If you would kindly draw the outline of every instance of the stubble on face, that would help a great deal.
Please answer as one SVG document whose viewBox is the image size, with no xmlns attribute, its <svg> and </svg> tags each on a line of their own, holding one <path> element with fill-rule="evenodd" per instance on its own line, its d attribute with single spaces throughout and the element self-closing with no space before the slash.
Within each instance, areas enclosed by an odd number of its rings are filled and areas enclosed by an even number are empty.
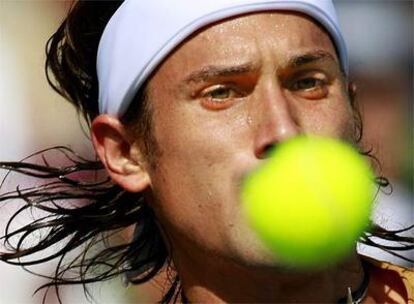
<svg viewBox="0 0 414 304">
<path fill-rule="evenodd" d="M 206 258 L 210 256 L 219 256 L 250 267 L 275 267 L 277 261 L 262 244 L 245 221 L 238 196 L 241 177 L 264 161 L 260 151 L 267 145 L 275 145 L 302 132 L 353 140 L 355 126 L 352 119 L 353 115 L 347 96 L 347 91 L 332 42 L 326 32 L 312 20 L 297 14 L 281 13 L 262 13 L 249 15 L 222 22 L 198 33 L 189 39 L 164 61 L 149 83 L 148 96 L 152 106 L 153 139 L 158 151 L 153 160 L 156 165 L 150 168 L 151 184 L 154 200 L 153 204 L 158 218 L 177 252 L 185 252 L 186 258 L 196 263 L 200 256 L 192 257 L 190 252 L 198 252 Z M 324 84 L 317 88 L 308 90 L 300 89 L 307 81 L 298 83 L 307 77 L 320 80 Z"/>
</svg>

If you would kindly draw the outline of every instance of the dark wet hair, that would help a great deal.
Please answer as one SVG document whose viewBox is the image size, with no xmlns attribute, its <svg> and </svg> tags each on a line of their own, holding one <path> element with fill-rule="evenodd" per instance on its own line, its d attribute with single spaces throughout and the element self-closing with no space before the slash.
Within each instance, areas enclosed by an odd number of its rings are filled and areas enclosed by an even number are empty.
<svg viewBox="0 0 414 304">
<path fill-rule="evenodd" d="M 128 277 L 128 281 L 138 284 L 148 281 L 166 267 L 170 275 L 171 287 L 167 290 L 161 302 L 166 303 L 178 295 L 178 278 L 172 269 L 168 253 L 152 211 L 145 202 L 142 193 L 128 193 L 110 180 L 105 173 L 103 164 L 97 160 L 86 160 L 67 147 L 53 147 L 39 152 L 20 162 L 0 162 L 0 168 L 45 181 L 42 185 L 22 189 L 18 186 L 15 191 L 3 193 L 0 197 L 0 202 L 12 202 L 17 205 L 16 199 L 26 203 L 10 219 L 2 239 L 9 251 L 0 253 L 0 259 L 8 263 L 26 267 L 59 258 L 58 266 L 49 283 L 40 287 L 44 288 L 55 287 L 59 298 L 58 286 L 70 284 L 84 284 L 106 280 L 122 274 Z M 77 1 L 71 8 L 66 18 L 48 41 L 46 47 L 46 63 L 45 67 L 47 79 L 53 89 L 74 105 L 89 127 L 93 119 L 99 114 L 98 105 L 98 83 L 96 69 L 96 61 L 98 44 L 107 23 L 123 1 Z M 136 137 L 141 139 L 144 152 L 150 157 L 155 147 L 151 134 L 151 116 L 146 94 L 146 83 L 136 94 L 134 101 L 124 116 L 120 119 Z M 19 229 L 11 230 L 12 222 L 26 212 L 30 213 L 32 209 L 42 210 L 48 214 Z M 120 231 L 135 225 L 135 234 L 134 239 L 122 244 L 112 244 L 106 240 Z M 62 241 L 66 244 L 57 252 L 47 252 L 43 258 L 26 259 Z M 48 231 L 37 243 L 26 248 L 26 241 L 40 231 Z M 67 262 L 67 256 L 83 246 L 82 253 Z M 55 164 L 48 159 L 63 158 L 61 162 L 67 165 Z M 78 271 L 79 277 L 64 277 L 72 271 Z M 92 178 L 85 178 L 85 174 L 94 172 Z"/>
<path fill-rule="evenodd" d="M 181 293 L 179 277 L 174 270 L 165 242 L 161 235 L 156 218 L 141 193 L 128 193 L 112 182 L 105 173 L 104 166 L 100 161 L 85 159 L 66 147 L 54 147 L 39 152 L 20 162 L 0 162 L 0 168 L 9 171 L 0 187 L 4 185 L 7 177 L 16 173 L 44 182 L 25 188 L 17 186 L 15 190 L 0 194 L 0 202 L 17 204 L 16 199 L 24 202 L 10 219 L 2 238 L 8 251 L 0 253 L 0 259 L 8 263 L 25 267 L 58 259 L 58 264 L 55 272 L 50 278 L 51 282 L 39 287 L 48 289 L 54 287 L 59 298 L 58 286 L 73 284 L 84 284 L 103 281 L 122 274 L 130 282 L 137 284 L 147 282 L 166 269 L 170 279 L 170 284 L 160 303 L 176 302 Z M 122 2 L 118 1 L 78 1 L 71 9 L 67 17 L 47 43 L 46 73 L 50 85 L 61 95 L 73 104 L 89 125 L 98 114 L 98 84 L 95 65 L 98 44 L 104 28 L 110 18 Z M 155 149 L 152 134 L 151 110 L 146 94 L 146 85 L 143 85 L 135 97 L 134 101 L 121 121 L 142 140 L 146 153 L 150 157 Z M 400 235 L 403 231 L 389 231 L 375 226 L 361 238 L 363 243 L 381 248 L 395 255 L 401 256 L 394 250 L 413 249 L 414 239 Z M 23 227 L 14 228 L 14 224 L 22 214 L 39 209 L 44 214 Z M 108 241 L 120 231 L 133 226 L 135 230 L 134 238 L 125 242 L 114 242 Z M 353 93 L 350 91 L 350 100 L 355 110 L 356 132 L 356 142 L 362 138 L 362 124 Z M 374 236 L 398 242 L 397 246 L 384 246 L 375 242 Z M 389 182 L 380 176 L 377 180 L 379 187 L 387 187 Z M 51 246 L 64 243 L 56 252 L 48 252 Z M 60 164 L 54 164 L 51 158 L 64 158 Z M 70 255 L 79 248 L 83 249 L 75 256 Z M 33 237 L 40 236 L 36 242 L 32 244 Z M 361 153 L 372 157 L 369 151 Z M 77 271 L 76 277 L 70 274 Z M 42 253 L 41 259 L 36 253 Z"/>
</svg>

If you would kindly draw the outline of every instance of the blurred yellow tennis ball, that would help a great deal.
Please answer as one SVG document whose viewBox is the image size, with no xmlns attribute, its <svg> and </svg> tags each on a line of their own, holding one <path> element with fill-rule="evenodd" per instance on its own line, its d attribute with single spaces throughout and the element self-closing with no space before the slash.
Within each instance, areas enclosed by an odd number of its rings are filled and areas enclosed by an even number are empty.
<svg viewBox="0 0 414 304">
<path fill-rule="evenodd" d="M 368 163 L 353 147 L 339 140 L 310 136 L 300 136 L 278 145 L 263 165 L 244 179 L 241 195 L 242 203 L 247 218 L 258 235 L 282 264 L 299 268 L 321 268 L 337 262 L 349 254 L 356 244 L 357 239 L 367 227 L 371 211 L 375 188 L 373 174 Z"/>
</svg>

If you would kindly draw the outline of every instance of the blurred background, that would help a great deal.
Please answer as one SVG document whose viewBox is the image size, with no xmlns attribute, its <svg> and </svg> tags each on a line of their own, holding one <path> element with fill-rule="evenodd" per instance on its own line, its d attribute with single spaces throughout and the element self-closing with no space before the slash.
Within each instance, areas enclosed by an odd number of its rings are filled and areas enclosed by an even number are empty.
<svg viewBox="0 0 414 304">
<path fill-rule="evenodd" d="M 381 163 L 378 173 L 390 179 L 393 190 L 392 194 L 379 193 L 374 219 L 384 227 L 397 229 L 414 223 L 413 182 L 413 17 L 413 1 L 381 1 L 377 0 L 359 1 L 337 0 L 337 5 L 339 17 L 349 49 L 351 62 L 351 77 L 358 86 L 358 101 L 362 110 L 364 125 L 364 146 L 372 150 Z M 46 41 L 57 28 L 69 6 L 70 2 L 41 0 L 14 1 L 0 0 L 0 137 L 2 141 L 0 152 L 0 161 L 18 160 L 43 148 L 65 144 L 84 156 L 92 155 L 90 142 L 81 130 L 78 118 L 73 108 L 49 87 L 44 76 L 44 49 Z M 44 281 L 17 268 L 0 263 L 0 303 L 14 304 L 41 303 L 42 293 L 33 297 L 32 292 Z M 150 289 L 123 289 L 120 279 L 108 283 L 98 284 L 92 288 L 97 303 L 134 303 L 151 299 L 155 292 Z M 62 297 L 64 303 L 87 303 L 81 288 L 63 288 Z M 378 250 L 360 245 L 361 253 L 408 266 L 404 261 Z M 13 208 L 1 208 L 0 223 L 2 228 Z M 43 266 L 38 270 L 48 274 L 53 271 L 53 264 Z M 47 303 L 58 303 L 52 293 Z M 412 251 L 405 254 L 412 255 Z"/>
<path fill-rule="evenodd" d="M 8 1 L 0 0 L 0 137 L 2 141 L 0 147 L 0 160 L 5 161 L 14 161 L 22 159 L 35 152 L 50 147 L 60 145 L 67 145 L 80 154 L 86 156 L 91 156 L 92 149 L 89 140 L 82 131 L 78 118 L 74 109 L 50 88 L 44 75 L 45 45 L 47 40 L 59 26 L 70 5 L 69 1 L 44 0 Z M 43 283 L 49 281 L 34 276 L 15 266 L 11 266 L 0 262 L 0 304 L 29 304 L 42 303 L 43 291 L 33 296 L 33 292 Z M 111 304 L 124 304 L 137 302 L 135 295 L 131 296 L 131 289 L 124 288 L 120 279 L 91 286 L 96 303 Z M 87 303 L 81 287 L 64 287 L 61 295 L 63 303 L 78 304 Z M 13 206 L 1 207 L 0 224 L 2 236 L 5 223 L 9 216 L 17 209 Z M 53 274 L 55 262 L 31 269 L 47 275 Z M 54 292 L 50 292 L 46 304 L 58 303 Z M 16 179 L 6 183 L 1 191 L 5 191 L 8 186 L 15 187 Z M 17 181 L 24 184 L 30 182 L 21 179 Z M 0 172 L 1 179 L 5 172 Z M 140 299 L 145 300 L 145 294 Z"/>
<path fill-rule="evenodd" d="M 389 179 L 391 186 L 379 193 L 375 207 L 374 220 L 385 228 L 397 230 L 414 224 L 413 171 L 413 160 L 414 152 L 413 139 L 414 135 L 413 112 L 413 20 L 414 16 L 413 7 L 413 1 L 390 1 L 374 0 L 360 1 L 334 0 L 338 11 L 338 15 L 347 44 L 350 57 L 350 72 L 351 78 L 357 86 L 357 101 L 359 102 L 363 121 L 363 144 L 366 150 L 371 150 L 373 155 L 378 159 L 380 164 L 377 169 L 377 174 Z M 413 265 L 375 248 L 359 245 L 359 252 L 366 255 L 372 255 L 384 260 L 388 260 L 404 266 L 413 267 Z M 402 254 L 408 257 L 414 258 L 414 251 L 408 251 Z M 406 233 L 414 237 L 414 229 Z"/>
</svg>

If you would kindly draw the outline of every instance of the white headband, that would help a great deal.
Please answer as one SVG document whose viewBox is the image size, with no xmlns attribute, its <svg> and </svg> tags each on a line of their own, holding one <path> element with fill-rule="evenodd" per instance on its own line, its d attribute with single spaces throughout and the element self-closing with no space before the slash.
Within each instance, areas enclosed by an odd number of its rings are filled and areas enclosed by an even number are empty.
<svg viewBox="0 0 414 304">
<path fill-rule="evenodd" d="M 334 7 L 331 0 L 204 0 L 200 1 L 188 0 L 125 0 L 109 21 L 104 31 L 98 47 L 97 62 L 97 70 L 99 85 L 99 107 L 100 113 L 107 113 L 119 117 L 125 113 L 135 95 L 144 81 L 149 77 L 151 73 L 174 48 L 193 33 L 203 27 L 217 21 L 233 16 L 254 12 L 273 10 L 289 10 L 304 13 L 316 19 L 330 34 L 336 46 L 343 70 L 348 73 L 348 61 L 345 43 L 340 31 Z"/>
</svg>

